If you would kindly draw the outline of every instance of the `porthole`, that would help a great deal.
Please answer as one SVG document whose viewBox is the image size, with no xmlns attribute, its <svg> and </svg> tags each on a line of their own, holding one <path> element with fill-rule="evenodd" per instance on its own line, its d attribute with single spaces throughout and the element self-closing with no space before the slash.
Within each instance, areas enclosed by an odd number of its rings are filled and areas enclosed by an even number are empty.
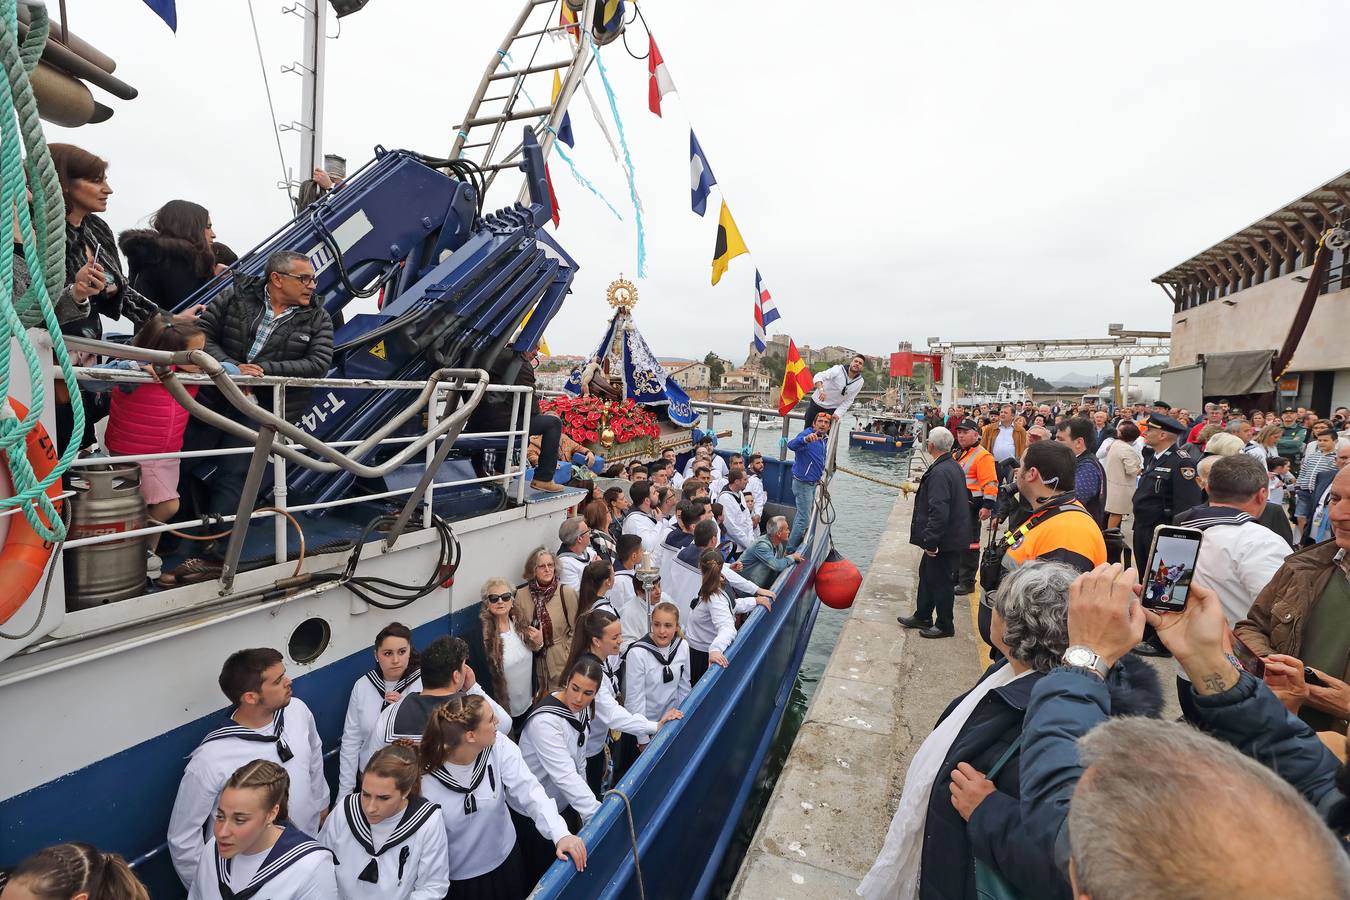
<svg viewBox="0 0 1350 900">
<path fill-rule="evenodd" d="M 315 661 L 329 645 L 331 638 L 331 628 L 324 619 L 315 617 L 305 620 L 293 631 L 288 643 L 289 656 L 297 663 L 305 664 Z"/>
</svg>

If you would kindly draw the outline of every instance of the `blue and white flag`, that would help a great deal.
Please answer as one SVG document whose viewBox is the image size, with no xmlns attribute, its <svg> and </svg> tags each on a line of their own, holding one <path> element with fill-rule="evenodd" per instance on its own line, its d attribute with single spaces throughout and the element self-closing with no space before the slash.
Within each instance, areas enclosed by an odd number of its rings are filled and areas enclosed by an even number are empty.
<svg viewBox="0 0 1350 900">
<path fill-rule="evenodd" d="M 755 279 L 756 295 L 754 313 L 754 343 L 758 352 L 765 352 L 767 339 L 766 330 L 767 326 L 781 317 L 769 292 L 763 285 L 760 273 L 756 268 Z"/>
<path fill-rule="evenodd" d="M 690 167 L 691 203 L 693 211 L 702 216 L 706 213 L 706 204 L 712 186 L 717 183 L 704 154 L 691 128 L 690 135 Z"/>
<path fill-rule="evenodd" d="M 146 4 L 176 33 L 176 11 L 175 0 L 145 0 Z"/>
</svg>

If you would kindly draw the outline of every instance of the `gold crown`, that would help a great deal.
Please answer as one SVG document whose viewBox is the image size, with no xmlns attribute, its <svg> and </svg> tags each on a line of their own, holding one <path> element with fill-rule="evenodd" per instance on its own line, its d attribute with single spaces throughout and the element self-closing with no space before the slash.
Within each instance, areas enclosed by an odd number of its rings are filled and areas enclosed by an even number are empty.
<svg viewBox="0 0 1350 900">
<path fill-rule="evenodd" d="M 611 307 L 628 311 L 636 305 L 638 298 L 638 292 L 636 286 L 631 282 L 623 278 L 622 273 L 618 279 L 610 283 L 607 290 L 606 298 Z"/>
</svg>

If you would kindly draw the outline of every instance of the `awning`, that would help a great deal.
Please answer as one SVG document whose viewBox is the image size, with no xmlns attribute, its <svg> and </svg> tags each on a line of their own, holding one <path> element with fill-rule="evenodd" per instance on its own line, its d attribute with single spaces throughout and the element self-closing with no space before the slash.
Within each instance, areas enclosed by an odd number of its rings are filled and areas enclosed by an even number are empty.
<svg viewBox="0 0 1350 900">
<path fill-rule="evenodd" d="M 1203 359 L 1204 370 L 1203 391 L 1207 397 L 1259 394 L 1271 392 L 1275 389 L 1271 368 L 1275 350 L 1254 350 L 1248 351 L 1204 354 Z"/>
</svg>

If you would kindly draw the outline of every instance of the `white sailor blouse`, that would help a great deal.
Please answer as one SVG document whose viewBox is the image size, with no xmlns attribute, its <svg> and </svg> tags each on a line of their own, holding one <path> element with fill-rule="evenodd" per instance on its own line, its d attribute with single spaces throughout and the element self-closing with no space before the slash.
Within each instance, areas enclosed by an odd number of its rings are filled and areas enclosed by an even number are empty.
<svg viewBox="0 0 1350 900">
<path fill-rule="evenodd" d="M 411 798 L 402 813 L 375 824 L 369 822 L 361 805 L 359 793 L 351 793 L 342 798 L 327 818 L 319 837 L 320 842 L 334 853 L 338 863 L 337 882 L 342 900 L 443 900 L 449 889 L 449 854 L 445 831 L 442 827 L 437 804 L 422 797 Z"/>
<path fill-rule="evenodd" d="M 554 800 L 560 812 L 570 805 L 586 823 L 601 806 L 583 777 L 587 758 L 585 751 L 587 735 L 591 725 L 592 707 L 587 707 L 581 714 L 575 713 L 551 694 L 538 701 L 527 714 L 519 741 L 519 748 L 527 768 L 537 777 L 548 796 Z"/>
<path fill-rule="evenodd" d="M 670 645 L 658 648 L 649 633 L 633 643 L 624 654 L 624 706 L 634 714 L 652 720 L 659 720 L 666 712 L 679 706 L 689 694 L 691 687 L 688 643 L 679 636 L 674 637 Z"/>
<path fill-rule="evenodd" d="M 360 755 L 382 711 L 393 704 L 385 698 L 386 693 L 393 691 L 401 695 L 423 690 L 419 669 L 411 669 L 394 683 L 388 683 L 377 668 L 368 672 L 356 681 L 351 692 L 342 734 L 339 770 L 338 797 L 356 790 L 356 776 L 359 769 Z"/>
<path fill-rule="evenodd" d="M 422 790 L 424 795 L 439 805 L 441 822 L 449 845 L 455 848 L 450 860 L 449 877 L 452 882 L 474 878 L 494 870 L 506 860 L 517 840 L 509 809 L 513 808 L 531 819 L 541 834 L 554 844 L 570 833 L 555 804 L 523 759 L 521 751 L 508 737 L 498 736 L 493 747 L 485 748 L 470 765 L 445 764 L 422 777 Z"/>
<path fill-rule="evenodd" d="M 735 615 L 749 613 L 755 608 L 756 600 L 754 596 L 744 597 L 734 601 L 723 591 L 714 592 L 706 601 L 700 601 L 697 594 L 690 603 L 691 610 L 685 630 L 685 637 L 691 647 L 706 653 L 724 653 L 736 637 Z"/>
<path fill-rule="evenodd" d="M 287 825 L 271 849 L 255 854 L 239 854 L 228 860 L 219 855 L 214 836 L 203 846 L 189 890 L 188 900 L 324 900 L 333 900 L 339 896 L 335 872 L 335 863 L 331 851 L 291 825 Z"/>
<path fill-rule="evenodd" d="M 288 801 L 291 822 L 306 834 L 317 833 L 321 812 L 329 807 L 330 795 L 324 776 L 322 747 L 311 711 L 299 698 L 292 698 L 287 706 L 275 714 L 271 726 L 256 730 L 242 727 L 231 718 L 223 717 L 219 726 L 207 733 L 189 758 L 170 818 L 167 841 L 174 866 L 186 887 L 194 877 L 220 793 L 229 777 L 241 766 L 256 759 L 280 762 L 290 777 Z"/>
<path fill-rule="evenodd" d="M 603 660 L 597 660 L 602 666 L 604 673 L 594 699 L 594 718 L 590 725 L 584 750 L 588 758 L 600 752 L 603 748 L 611 730 L 631 734 L 644 743 L 660 728 L 659 723 L 631 712 L 620 703 L 619 696 L 622 690 L 620 678 L 621 658 L 616 656 Z"/>
<path fill-rule="evenodd" d="M 359 765 L 363 768 L 374 754 L 384 747 L 398 741 L 420 744 L 422 737 L 421 731 L 414 733 L 400 733 L 396 727 L 398 711 L 403 703 L 414 693 L 410 691 L 404 693 L 400 700 L 383 710 L 380 714 L 359 756 Z M 479 684 L 475 685 L 463 693 L 482 697 L 491 705 L 497 718 L 497 730 L 504 735 L 509 734 L 512 726 L 512 718 L 509 712 L 489 696 Z"/>
</svg>

